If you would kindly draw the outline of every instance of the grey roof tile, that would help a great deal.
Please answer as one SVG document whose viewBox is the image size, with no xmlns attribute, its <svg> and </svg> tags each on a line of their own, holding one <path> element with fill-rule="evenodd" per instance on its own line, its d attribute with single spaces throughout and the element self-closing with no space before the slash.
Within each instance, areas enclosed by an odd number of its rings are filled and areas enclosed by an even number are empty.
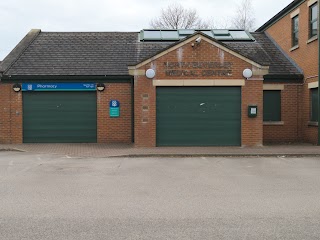
<svg viewBox="0 0 320 240">
<path fill-rule="evenodd" d="M 138 33 L 112 32 L 91 33 L 73 32 L 67 33 L 41 32 L 37 38 L 33 42 L 24 52 L 16 62 L 12 65 L 10 69 L 5 72 L 6 75 L 128 75 L 127 62 L 131 62 L 135 61 L 135 46 L 138 41 Z"/>
<path fill-rule="evenodd" d="M 255 42 L 224 42 L 228 47 L 238 52 L 242 55 L 262 65 L 270 66 L 269 70 L 270 74 L 279 75 L 298 75 L 303 73 L 297 68 L 289 60 L 287 55 L 286 57 L 266 35 L 265 33 L 251 33 L 256 40 Z"/>
<path fill-rule="evenodd" d="M 128 65 L 133 65 L 147 58 L 152 56 L 173 44 L 172 42 L 139 42 L 139 37 L 138 32 L 41 32 L 38 36 L 28 47 L 4 74 L 7 75 L 49 75 L 53 76 L 60 75 L 90 75 L 101 76 L 106 75 L 110 76 L 123 75 L 128 75 Z M 264 33 L 252 33 L 256 40 L 255 42 L 222 42 L 225 46 L 262 65 L 270 66 L 270 74 L 302 74 L 283 54 Z"/>
</svg>

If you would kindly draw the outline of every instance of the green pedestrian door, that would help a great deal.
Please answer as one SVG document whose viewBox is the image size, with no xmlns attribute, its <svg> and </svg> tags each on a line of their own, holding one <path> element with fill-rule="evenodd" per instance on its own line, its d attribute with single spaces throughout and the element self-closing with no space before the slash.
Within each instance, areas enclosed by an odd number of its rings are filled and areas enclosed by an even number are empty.
<svg viewBox="0 0 320 240">
<path fill-rule="evenodd" d="M 23 142 L 28 143 L 90 143 L 97 142 L 97 115 L 96 92 L 23 92 Z"/>
<path fill-rule="evenodd" d="M 241 146 L 241 87 L 157 87 L 157 97 L 156 104 L 157 113 L 156 134 L 157 146 Z"/>
</svg>

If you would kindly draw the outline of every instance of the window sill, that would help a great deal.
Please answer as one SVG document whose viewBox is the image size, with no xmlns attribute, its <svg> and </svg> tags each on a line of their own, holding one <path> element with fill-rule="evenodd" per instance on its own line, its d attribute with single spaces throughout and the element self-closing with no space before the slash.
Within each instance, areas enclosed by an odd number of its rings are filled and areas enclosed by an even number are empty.
<svg viewBox="0 0 320 240">
<path fill-rule="evenodd" d="M 318 38 L 317 34 L 316 36 L 311 37 L 307 42 L 307 44 L 308 44 L 317 40 Z"/>
<path fill-rule="evenodd" d="M 289 50 L 291 52 L 299 48 L 299 45 L 297 45 L 293 47 Z"/>
<path fill-rule="evenodd" d="M 282 121 L 267 121 L 263 122 L 263 125 L 266 126 L 283 126 L 284 124 L 284 122 Z"/>
<path fill-rule="evenodd" d="M 308 122 L 308 126 L 311 126 L 318 127 L 318 122 L 310 121 Z"/>
</svg>

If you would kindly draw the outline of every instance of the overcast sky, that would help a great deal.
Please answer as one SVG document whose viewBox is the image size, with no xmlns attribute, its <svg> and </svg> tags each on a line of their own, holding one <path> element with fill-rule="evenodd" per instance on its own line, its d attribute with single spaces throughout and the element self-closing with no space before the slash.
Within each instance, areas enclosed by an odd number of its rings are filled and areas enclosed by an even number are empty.
<svg viewBox="0 0 320 240">
<path fill-rule="evenodd" d="M 231 16 L 234 14 L 236 7 L 242 0 L 182 0 L 180 1 L 164 0 L 72 0 L 0 0 L 0 61 L 4 58 L 26 34 L 31 29 L 36 28 L 45 31 L 139 31 L 145 28 L 149 28 L 149 23 L 151 19 L 158 15 L 161 9 L 174 2 L 180 3 L 187 8 L 195 8 L 203 19 L 212 19 L 216 22 L 222 22 L 229 21 Z M 293 0 L 253 0 L 253 8 L 255 12 L 256 26 L 260 26 L 289 4 Z"/>
</svg>

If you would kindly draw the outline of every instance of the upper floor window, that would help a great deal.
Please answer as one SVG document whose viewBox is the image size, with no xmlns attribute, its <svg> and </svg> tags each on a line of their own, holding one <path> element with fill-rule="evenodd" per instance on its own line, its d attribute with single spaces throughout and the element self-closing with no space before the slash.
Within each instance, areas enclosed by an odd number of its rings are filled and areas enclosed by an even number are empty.
<svg viewBox="0 0 320 240">
<path fill-rule="evenodd" d="M 318 29 L 318 7 L 317 3 L 316 3 L 311 6 L 310 7 L 310 17 L 309 34 L 309 38 L 311 38 L 317 35 Z"/>
<path fill-rule="evenodd" d="M 292 45 L 293 47 L 298 45 L 299 43 L 299 15 L 298 15 L 292 18 Z"/>
</svg>

